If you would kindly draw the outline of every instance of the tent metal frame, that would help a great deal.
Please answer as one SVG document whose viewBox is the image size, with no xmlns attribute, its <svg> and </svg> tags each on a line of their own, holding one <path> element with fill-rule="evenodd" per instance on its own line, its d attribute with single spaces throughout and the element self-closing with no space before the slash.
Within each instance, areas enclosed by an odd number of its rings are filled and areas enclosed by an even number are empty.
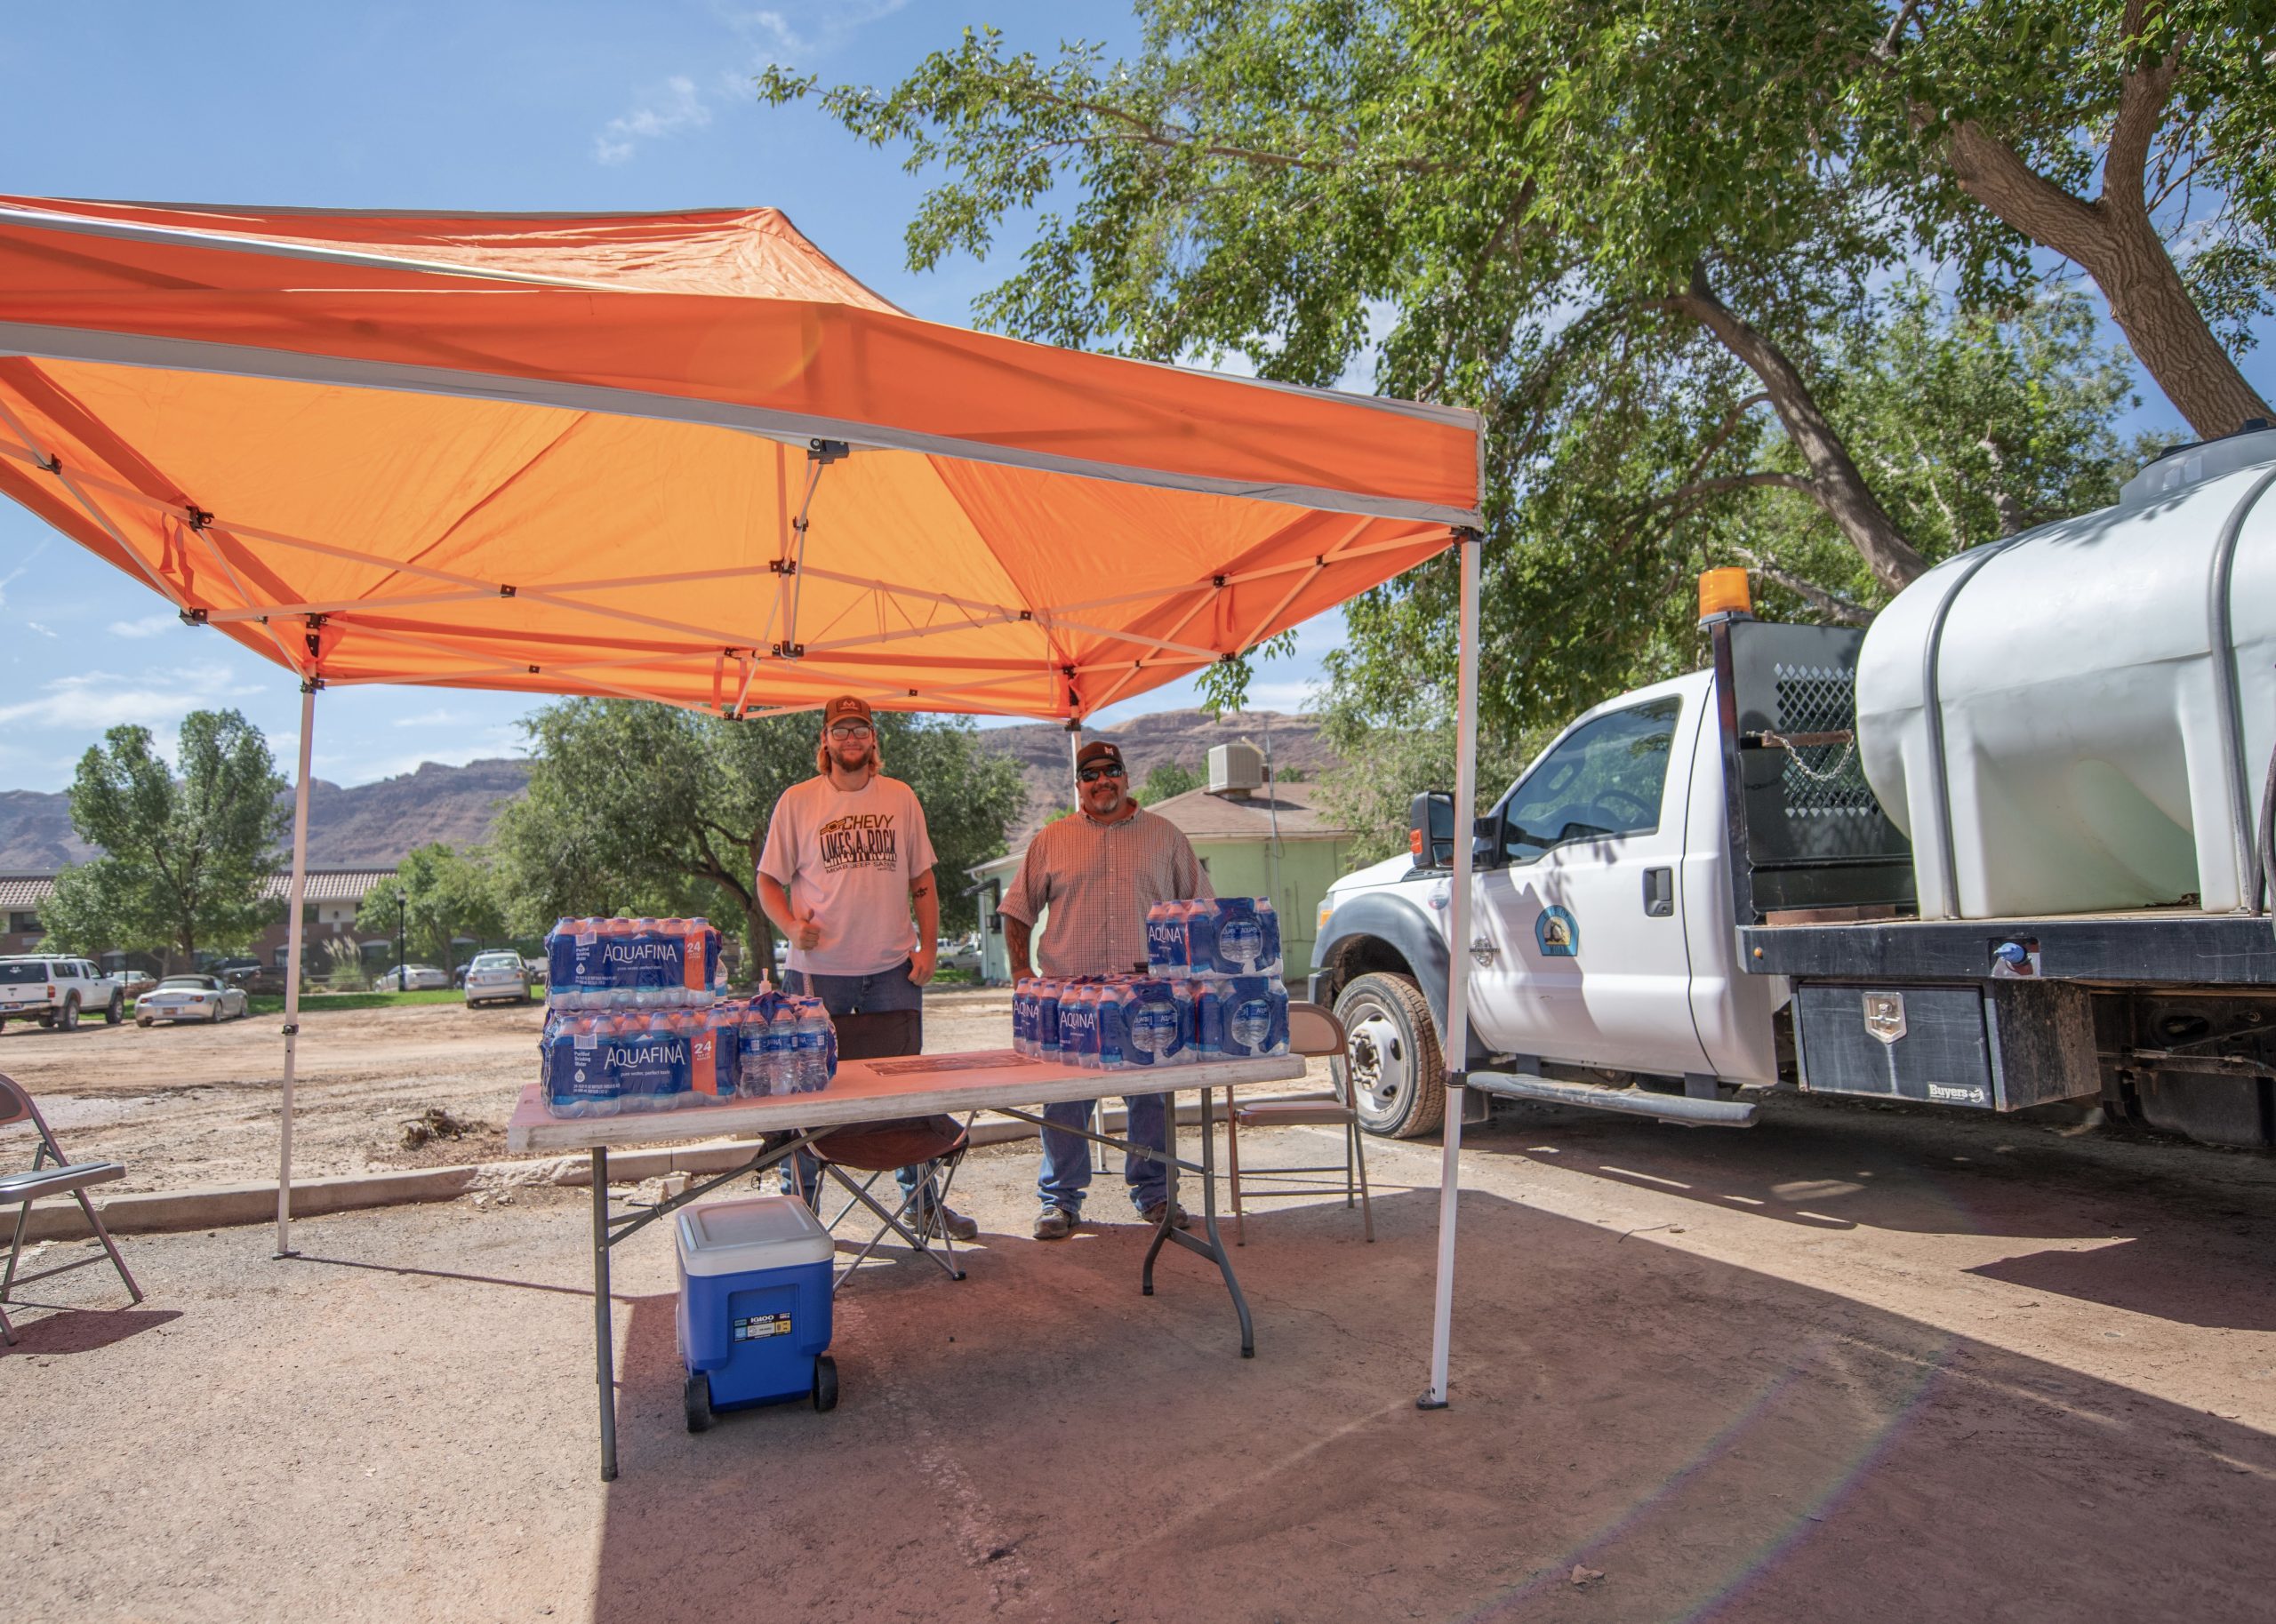
<svg viewBox="0 0 2276 1624">
<path fill-rule="evenodd" d="M 19 441 L 0 453 L 51 475 L 157 592 L 195 624 L 260 624 L 300 682 L 301 699 L 292 863 L 276 1256 L 290 1256 L 293 1132 L 315 695 L 322 687 L 386 681 L 325 669 L 325 627 L 338 620 L 362 637 L 428 650 L 467 663 L 429 684 L 552 675 L 608 693 L 747 718 L 797 713 L 824 701 L 746 709 L 749 691 L 763 667 L 815 664 L 818 675 L 879 663 L 833 656 L 845 650 L 1015 622 L 1034 622 L 1046 651 L 1034 664 L 971 660 L 953 664 L 1008 674 L 960 686 L 927 688 L 929 698 L 974 700 L 1008 684 L 1058 684 L 1059 706 L 994 711 L 1066 721 L 1072 755 L 1080 749 L 1084 716 L 1106 707 L 1143 671 L 1237 658 L 1253 650 L 1287 608 L 1334 564 L 1415 543 L 1412 539 L 1354 548 L 1364 524 L 1310 559 L 1061 605 L 1014 607 L 814 568 L 813 577 L 872 592 L 880 618 L 880 635 L 800 649 L 796 638 L 811 507 L 825 468 L 854 448 L 889 450 L 1356 515 L 1449 525 L 1459 554 L 1458 758 L 1445 1060 L 1446 1109 L 1429 1387 L 1415 1403 L 1425 1410 L 1447 1406 L 1463 1110 L 1468 1050 L 1480 537 L 1479 512 L 1297 484 L 1262 484 L 1016 449 L 979 441 L 653 392 L 197 340 L 0 323 L 0 357 L 115 364 L 414 393 L 716 426 L 808 448 L 805 497 L 777 548 L 774 606 L 760 639 L 582 602 L 579 592 L 747 576 L 745 570 L 691 572 L 631 581 L 498 583 L 236 523 L 117 482 L 66 468 L 1 401 L 0 418 Z M 367 615 L 503 596 L 690 639 L 689 645 L 551 665 L 367 622 Z M 549 288 L 622 293 L 609 284 L 0 204 L 0 222 L 81 234 Z M 252 542 L 309 551 L 433 582 L 444 589 L 387 598 L 260 604 L 223 543 L 255 558 Z M 241 603 L 235 608 L 200 607 L 128 538 L 91 492 L 163 512 L 214 563 Z M 1296 579 L 1228 656 L 1178 639 L 1230 587 L 1287 572 Z M 711 662 L 714 698 L 706 705 L 600 678 L 668 661 Z M 1111 628 L 1074 616 L 1140 599 L 1166 604 L 1191 593 L 1195 599 L 1166 636 Z M 1061 642 L 1062 629 L 1150 649 L 1134 660 L 1078 662 Z M 1340 395 L 1352 404 L 1476 428 L 1477 415 L 1459 408 Z M 960 611 L 964 620 L 918 624 L 903 600 Z M 1118 680 L 1086 701 L 1075 679 L 1113 671 Z M 301 619 L 305 652 L 296 653 L 276 619 Z M 720 703 L 729 659 L 741 676 L 734 702 Z M 874 691 L 872 700 L 921 697 L 906 686 Z M 887 604 L 900 610 L 903 629 L 882 630 Z M 606 1284 L 596 1297 L 606 1356 Z M 1262 380 L 1238 380 L 1253 387 L 1318 394 Z M 605 1151 L 595 1150 L 595 1181 L 605 1181 Z"/>
</svg>

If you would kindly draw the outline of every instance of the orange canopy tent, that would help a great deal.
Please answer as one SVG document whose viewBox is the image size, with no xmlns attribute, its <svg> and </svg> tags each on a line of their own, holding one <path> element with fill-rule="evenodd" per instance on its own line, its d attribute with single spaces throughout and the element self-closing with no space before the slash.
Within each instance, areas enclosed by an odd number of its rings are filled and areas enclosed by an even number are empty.
<svg viewBox="0 0 2276 1624">
<path fill-rule="evenodd" d="M 845 691 L 886 708 L 1080 719 L 1101 708 L 1229 657 L 1402 572 L 1479 525 L 1479 421 L 1467 410 L 1311 390 L 1021 342 L 912 318 L 866 289 L 769 209 L 595 216 L 382 214 L 0 197 L 0 490 L 175 604 L 181 613 L 293 671 L 303 690 L 289 954 L 297 964 L 314 693 L 319 687 L 387 682 L 639 698 L 744 716 L 807 708 Z M 289 978 L 278 1249 L 287 1249 L 296 978 Z M 1474 639 L 1464 638 L 1465 724 L 1474 712 Z M 1476 547 L 1463 548 L 1466 623 L 1474 612 Z"/>
</svg>

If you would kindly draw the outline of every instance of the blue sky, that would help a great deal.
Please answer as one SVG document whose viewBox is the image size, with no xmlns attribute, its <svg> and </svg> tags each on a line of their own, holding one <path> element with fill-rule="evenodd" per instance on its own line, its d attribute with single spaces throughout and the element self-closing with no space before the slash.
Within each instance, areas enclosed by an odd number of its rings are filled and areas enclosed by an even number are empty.
<svg viewBox="0 0 2276 1624">
<path fill-rule="evenodd" d="M 887 84 L 968 24 L 996 23 L 1018 44 L 1040 50 L 1075 36 L 1126 44 L 1133 28 L 1121 0 L 786 0 L 763 8 L 688 0 L 467 0 L 456 4 L 78 3 L 14 9 L 0 28 L 0 80 L 9 86 L 7 189 L 33 195 L 336 206 L 596 210 L 766 204 L 780 207 L 855 275 L 917 315 L 958 323 L 1017 249 L 1011 244 L 991 266 L 960 259 L 922 278 L 902 269 L 902 230 L 922 190 L 893 153 L 866 148 L 808 110 L 762 111 L 749 92 L 749 76 L 771 60 L 838 77 Z M 298 695 L 282 673 L 219 637 L 182 628 L 151 592 L 86 556 L 12 505 L 0 503 L 0 788 L 57 789 L 104 727 L 140 721 L 165 738 L 188 709 L 235 705 L 265 729 L 284 762 L 294 749 Z M 516 750 L 522 700 L 448 690 L 357 688 L 325 694 L 317 735 L 317 774 L 344 783 Z M 1302 628 L 1296 656 L 1265 666 L 1253 697 L 1263 706 L 1298 708 L 1342 631 L 1340 615 Z M 1194 702 L 1183 683 L 1112 708 L 1100 721 Z M 2130 427 L 2180 434 L 2177 417 L 2148 388 Z M 2267 345 L 2248 364 L 2263 390 L 2272 388 Z"/>
</svg>

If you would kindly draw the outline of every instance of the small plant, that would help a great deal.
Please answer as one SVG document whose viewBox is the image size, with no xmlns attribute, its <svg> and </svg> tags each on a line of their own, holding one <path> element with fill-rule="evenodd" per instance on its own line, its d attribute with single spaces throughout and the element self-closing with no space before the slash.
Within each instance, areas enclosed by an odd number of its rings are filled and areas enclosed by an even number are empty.
<svg viewBox="0 0 2276 1624">
<path fill-rule="evenodd" d="M 371 980 L 357 944 L 349 937 L 333 937 L 323 944 L 332 964 L 325 979 L 330 988 L 336 992 L 354 992 L 369 989 Z"/>
</svg>

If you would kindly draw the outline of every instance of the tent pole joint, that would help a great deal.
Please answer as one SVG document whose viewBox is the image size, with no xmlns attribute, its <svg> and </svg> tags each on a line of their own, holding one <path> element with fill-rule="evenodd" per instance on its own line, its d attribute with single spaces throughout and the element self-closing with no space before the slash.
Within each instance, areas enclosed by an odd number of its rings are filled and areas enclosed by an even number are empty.
<svg viewBox="0 0 2276 1624">
<path fill-rule="evenodd" d="M 205 627 L 209 622 L 209 610 L 202 608 L 184 608 L 179 612 L 179 618 L 183 625 L 193 628 Z"/>
<path fill-rule="evenodd" d="M 187 505 L 185 510 L 185 522 L 190 530 L 203 533 L 212 523 L 215 516 L 212 511 L 204 509 L 192 503 Z"/>
<path fill-rule="evenodd" d="M 509 584 L 501 584 L 498 588 L 498 596 L 502 599 L 509 599 L 517 596 L 517 588 L 514 586 Z"/>
<path fill-rule="evenodd" d="M 809 441 L 807 454 L 811 463 L 823 466 L 845 459 L 850 455 L 850 446 L 846 442 L 824 438 L 815 438 Z"/>
<path fill-rule="evenodd" d="M 59 453 L 52 453 L 43 460 L 35 454 L 34 463 L 36 468 L 44 472 L 59 476 L 62 474 L 63 467 Z"/>
</svg>

